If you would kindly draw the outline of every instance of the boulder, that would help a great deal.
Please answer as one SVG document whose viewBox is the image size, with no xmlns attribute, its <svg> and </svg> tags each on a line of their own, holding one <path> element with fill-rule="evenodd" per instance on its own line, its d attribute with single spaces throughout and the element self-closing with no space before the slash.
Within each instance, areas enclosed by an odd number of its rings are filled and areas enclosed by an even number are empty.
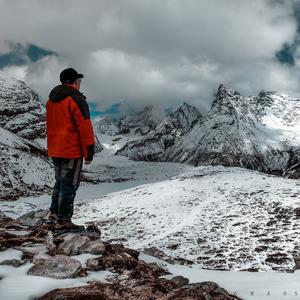
<svg viewBox="0 0 300 300">
<path fill-rule="evenodd" d="M 47 277 L 58 279 L 74 278 L 80 273 L 81 269 L 81 263 L 77 260 L 64 255 L 57 255 L 45 260 L 40 261 L 28 270 L 28 274 L 31 275 Z"/>
</svg>

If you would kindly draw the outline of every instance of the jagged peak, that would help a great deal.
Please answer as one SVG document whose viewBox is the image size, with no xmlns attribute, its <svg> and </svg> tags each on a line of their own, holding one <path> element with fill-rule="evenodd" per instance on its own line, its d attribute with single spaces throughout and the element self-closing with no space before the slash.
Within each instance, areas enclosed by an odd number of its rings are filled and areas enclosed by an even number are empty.
<svg viewBox="0 0 300 300">
<path fill-rule="evenodd" d="M 199 117 L 201 114 L 197 108 L 185 102 L 183 102 L 176 108 L 173 111 L 170 115 L 175 116 L 173 115 L 177 115 L 179 113 L 184 113 L 182 114 L 187 115 L 192 112 L 193 113 L 199 114 Z"/>
<path fill-rule="evenodd" d="M 261 98 L 262 98 L 270 96 L 277 94 L 277 92 L 275 91 L 265 90 L 263 89 L 259 92 L 258 97 Z"/>
</svg>

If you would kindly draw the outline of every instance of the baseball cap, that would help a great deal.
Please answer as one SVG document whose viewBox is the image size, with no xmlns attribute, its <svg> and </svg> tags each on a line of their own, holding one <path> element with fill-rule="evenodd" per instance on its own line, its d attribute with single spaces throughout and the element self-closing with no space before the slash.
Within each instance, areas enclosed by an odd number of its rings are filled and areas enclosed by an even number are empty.
<svg viewBox="0 0 300 300">
<path fill-rule="evenodd" d="M 64 69 L 60 74 L 60 80 L 62 84 L 69 83 L 73 83 L 77 79 L 85 77 L 82 75 L 84 74 L 79 74 L 75 69 L 71 68 L 66 68 L 68 69 Z"/>
</svg>

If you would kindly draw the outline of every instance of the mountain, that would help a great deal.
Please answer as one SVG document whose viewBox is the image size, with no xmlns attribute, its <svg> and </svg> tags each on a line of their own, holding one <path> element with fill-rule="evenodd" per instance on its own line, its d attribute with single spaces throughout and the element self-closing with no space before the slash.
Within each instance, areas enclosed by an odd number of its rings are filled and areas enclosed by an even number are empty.
<svg viewBox="0 0 300 300">
<path fill-rule="evenodd" d="M 37 138 L 45 137 L 45 116 L 43 109 L 36 93 L 23 82 L 6 75 L 0 71 L 0 126 L 5 129 L 17 134 L 21 137 L 33 140 Z"/>
<path fill-rule="evenodd" d="M 183 103 L 180 107 L 170 114 L 146 135 L 138 139 L 128 142 L 124 147 L 119 150 L 116 154 L 128 156 L 131 159 L 135 160 L 158 161 L 163 159 L 166 150 L 173 146 L 180 137 L 189 131 L 201 116 L 200 112 L 196 108 L 185 103 Z"/>
<path fill-rule="evenodd" d="M 45 116 L 43 110 L 36 93 L 22 82 L 12 78 L 0 71 L 0 185 L 1 183 L 0 199 L 14 199 L 20 196 L 29 195 L 48 190 L 51 185 L 54 176 L 50 162 L 47 156 L 46 149 L 37 143 L 38 140 L 45 137 Z"/>
<path fill-rule="evenodd" d="M 21 196 L 37 194 L 41 192 L 48 191 L 52 183 L 54 177 L 54 173 L 50 164 L 46 151 L 37 144 L 28 140 L 22 138 L 0 127 L 0 183 L 1 187 L 0 194 L 0 200 L 12 200 Z"/>
<path fill-rule="evenodd" d="M 194 165 L 220 165 L 241 167 L 253 169 L 271 173 L 277 173 L 281 174 L 289 168 L 290 153 L 299 148 L 300 144 L 300 138 L 298 133 L 300 128 L 299 118 L 300 110 L 300 100 L 290 98 L 284 95 L 273 92 L 261 91 L 258 96 L 250 97 L 243 97 L 236 91 L 227 89 L 222 85 L 220 85 L 211 109 L 208 114 L 199 121 L 190 132 L 183 137 L 166 155 L 165 160 L 169 161 L 182 162 Z"/>
<path fill-rule="evenodd" d="M 190 124 L 185 123 L 187 130 L 183 130 L 173 134 L 169 126 L 169 117 L 156 128 L 140 139 L 130 141 L 116 153 L 136 160 L 147 160 L 177 162 L 190 164 L 195 166 L 204 165 L 221 165 L 235 167 L 242 167 L 295 178 L 300 178 L 299 168 L 300 164 L 300 100 L 273 91 L 262 91 L 256 96 L 245 97 L 233 89 L 227 89 L 224 85 L 220 85 L 216 94 L 210 110 L 206 115 L 202 116 L 192 111 L 186 110 L 187 120 L 191 120 Z M 176 119 L 179 115 L 171 117 Z"/>
<path fill-rule="evenodd" d="M 152 130 L 163 120 L 166 115 L 166 111 L 160 107 L 146 106 L 143 110 L 124 116 L 120 118 L 114 118 L 111 116 L 107 116 L 95 121 L 94 123 L 95 131 L 99 134 L 105 134 L 114 136 L 116 135 L 123 134 L 132 133 L 136 135 L 144 135 L 148 133 Z"/>
</svg>

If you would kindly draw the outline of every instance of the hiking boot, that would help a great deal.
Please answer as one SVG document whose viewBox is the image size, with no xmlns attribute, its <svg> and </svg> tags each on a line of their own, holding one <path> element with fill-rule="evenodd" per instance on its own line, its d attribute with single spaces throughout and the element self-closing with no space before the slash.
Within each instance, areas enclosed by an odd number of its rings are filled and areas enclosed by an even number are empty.
<svg viewBox="0 0 300 300">
<path fill-rule="evenodd" d="M 84 226 L 77 225 L 75 224 L 70 221 L 61 221 L 57 224 L 56 224 L 55 228 L 59 230 L 84 230 Z"/>
<path fill-rule="evenodd" d="M 56 225 L 54 224 L 58 224 L 59 218 L 58 220 L 58 215 L 55 213 L 50 213 L 48 217 L 48 221 L 47 219 L 46 224 L 52 225 L 52 224 Z"/>
</svg>

